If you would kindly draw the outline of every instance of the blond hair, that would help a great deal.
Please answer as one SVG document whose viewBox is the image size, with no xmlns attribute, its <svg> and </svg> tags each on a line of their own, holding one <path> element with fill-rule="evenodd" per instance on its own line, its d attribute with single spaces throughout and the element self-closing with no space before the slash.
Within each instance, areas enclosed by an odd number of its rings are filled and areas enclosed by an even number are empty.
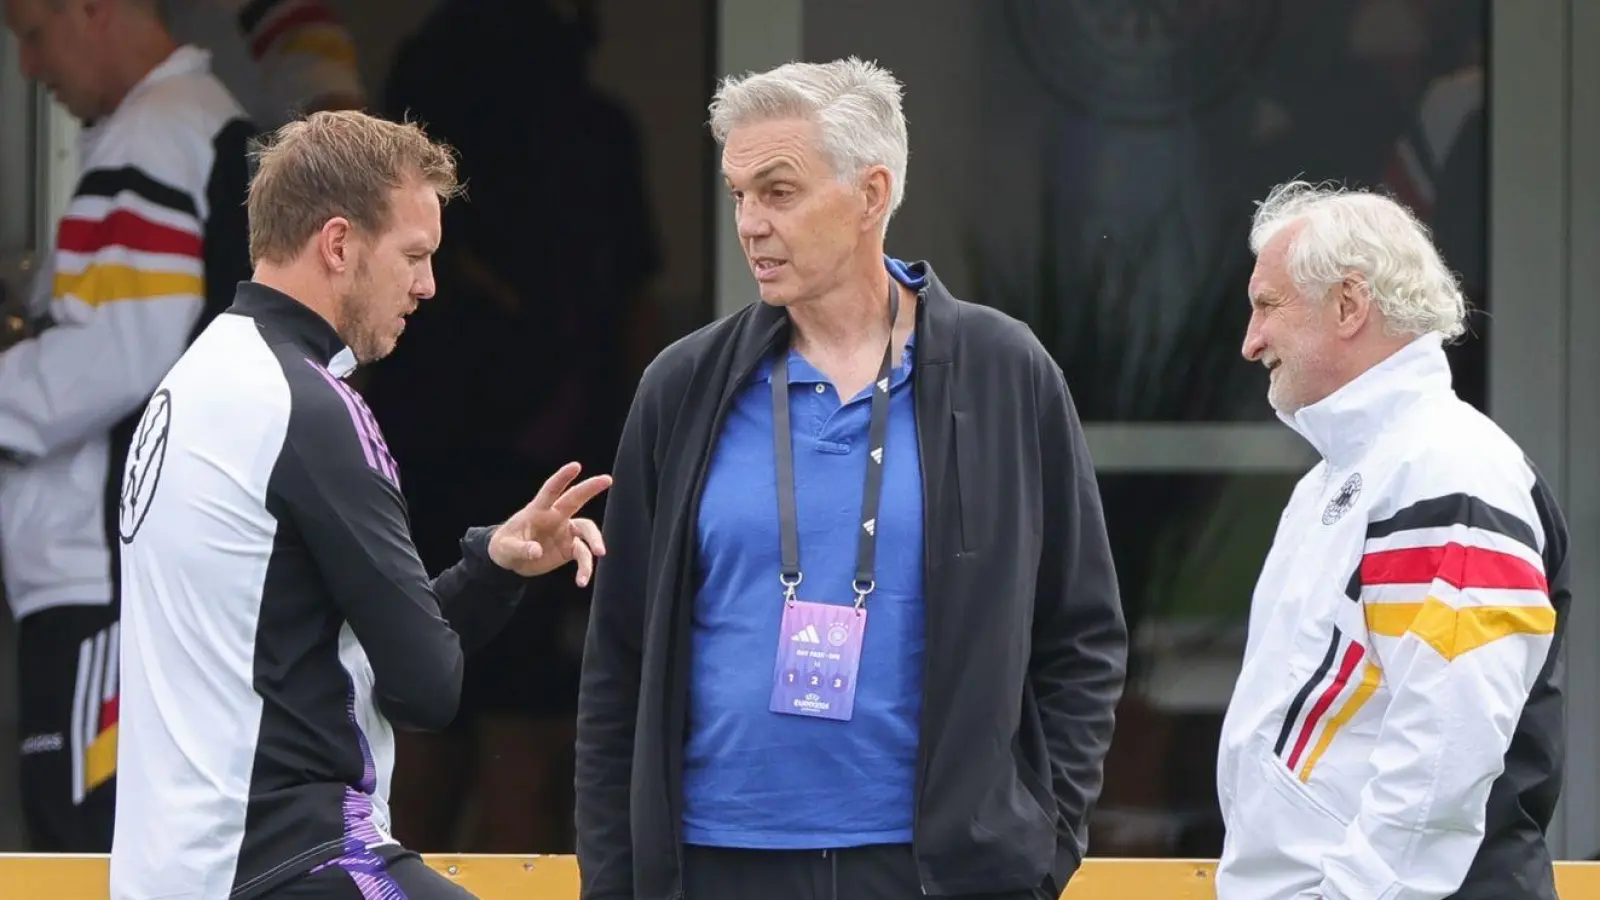
<svg viewBox="0 0 1600 900">
<path fill-rule="evenodd" d="M 307 243 L 331 218 L 344 217 L 360 230 L 374 235 L 387 229 L 391 213 L 391 192 L 418 179 L 431 186 L 444 202 L 461 193 L 454 151 L 447 145 L 429 138 L 418 124 L 394 122 L 354 110 L 322 111 L 280 127 L 250 152 L 255 167 L 248 193 L 249 249 L 252 263 L 284 264 L 296 257 Z"/>
</svg>

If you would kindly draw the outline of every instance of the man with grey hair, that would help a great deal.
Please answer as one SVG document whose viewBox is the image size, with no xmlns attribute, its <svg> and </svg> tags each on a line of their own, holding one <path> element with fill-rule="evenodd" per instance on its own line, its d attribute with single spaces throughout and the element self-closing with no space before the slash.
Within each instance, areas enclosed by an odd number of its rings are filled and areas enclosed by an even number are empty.
<svg viewBox="0 0 1600 900">
<path fill-rule="evenodd" d="M 1564 735 L 1560 672 L 1568 603 L 1567 530 L 1555 499 L 1535 467 L 1500 427 L 1455 396 L 1442 343 L 1461 334 L 1465 307 L 1455 279 L 1410 211 L 1384 196 L 1294 182 L 1275 189 L 1257 212 L 1250 242 L 1259 259 L 1248 289 L 1252 310 L 1242 354 L 1270 370 L 1269 398 L 1281 419 L 1314 446 L 1323 458 L 1296 486 L 1254 593 L 1246 655 L 1223 728 L 1218 767 L 1219 796 L 1227 831 L 1217 882 L 1220 900 L 1319 898 L 1323 900 L 1555 900 L 1552 861 L 1544 839 L 1560 792 Z"/>
<path fill-rule="evenodd" d="M 884 254 L 886 224 L 903 199 L 908 151 L 900 83 L 882 67 L 852 58 L 823 64 L 797 63 L 723 82 L 709 110 L 739 235 L 761 299 L 672 345 L 651 364 L 638 389 L 619 446 L 604 532 L 611 560 L 598 572 L 580 686 L 577 750 L 578 854 L 585 898 L 751 898 L 1058 897 L 1081 861 L 1125 672 L 1126 632 L 1092 463 L 1063 374 L 1026 327 L 994 310 L 955 299 L 926 262 L 908 264 Z"/>
</svg>

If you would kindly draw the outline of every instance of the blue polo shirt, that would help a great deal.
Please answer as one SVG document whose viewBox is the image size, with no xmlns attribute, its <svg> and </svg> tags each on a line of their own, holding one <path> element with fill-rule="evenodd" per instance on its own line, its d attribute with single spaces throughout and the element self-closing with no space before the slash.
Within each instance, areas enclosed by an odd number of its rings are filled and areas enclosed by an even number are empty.
<svg viewBox="0 0 1600 900">
<path fill-rule="evenodd" d="M 844 722 L 774 713 L 769 710 L 783 607 L 770 376 L 774 360 L 764 362 L 736 395 L 714 450 L 697 520 L 698 582 L 693 610 L 691 679 L 685 761 L 684 837 L 689 844 L 757 849 L 819 849 L 911 841 L 924 649 L 921 473 L 913 406 L 911 345 L 892 372 L 883 492 L 878 518 L 875 590 L 870 598 L 853 717 Z M 799 355 L 784 350 L 778 360 L 788 366 L 803 601 L 850 604 L 866 466 L 871 386 L 843 403 L 826 377 Z M 919 290 L 925 280 L 890 258 L 886 264 L 900 282 Z"/>
</svg>

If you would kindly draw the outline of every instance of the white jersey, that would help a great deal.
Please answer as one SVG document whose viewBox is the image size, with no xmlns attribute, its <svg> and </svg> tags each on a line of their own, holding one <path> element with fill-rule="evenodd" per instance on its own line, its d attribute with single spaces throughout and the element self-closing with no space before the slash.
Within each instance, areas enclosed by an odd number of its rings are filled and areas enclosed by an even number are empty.
<svg viewBox="0 0 1600 900">
<path fill-rule="evenodd" d="M 1560 790 L 1563 714 L 1558 678 L 1562 629 L 1570 598 L 1566 583 L 1567 531 L 1551 494 L 1521 451 L 1493 422 L 1456 397 L 1437 334 L 1413 342 L 1330 397 L 1285 419 L 1324 456 L 1293 492 L 1254 594 L 1244 664 L 1223 726 L 1217 785 L 1227 833 L 1218 875 L 1218 900 L 1442 900 L 1555 900 L 1551 859 L 1543 840 Z"/>
<path fill-rule="evenodd" d="M 397 467 L 368 408 L 345 382 L 354 360 L 329 324 L 297 301 L 252 281 L 238 286 L 238 301 L 212 322 L 164 379 L 138 424 L 129 453 L 118 523 L 124 541 L 119 766 L 110 875 L 111 900 L 248 900 L 322 867 L 349 870 L 367 896 L 399 896 L 385 871 L 400 849 L 390 835 L 387 800 L 393 761 L 393 724 L 414 728 L 444 728 L 457 711 L 465 652 L 484 643 L 511 617 L 525 580 L 494 565 L 486 556 L 490 528 L 468 532 L 463 562 L 430 581 L 411 545 Z"/>
<path fill-rule="evenodd" d="M 210 314 L 227 305 L 239 280 L 250 277 L 247 226 L 243 208 L 247 187 L 247 142 L 254 132 L 239 106 L 209 71 L 207 53 L 188 46 L 179 48 L 135 86 L 115 111 L 80 134 L 81 175 L 57 230 L 53 249 L 33 287 L 30 309 L 48 319 L 51 326 L 0 354 L 0 451 L 8 461 L 0 465 L 0 540 L 7 597 L 17 619 L 59 605 L 101 605 L 113 602 L 116 567 L 115 516 L 121 463 L 133 422 L 153 389 Z"/>
</svg>

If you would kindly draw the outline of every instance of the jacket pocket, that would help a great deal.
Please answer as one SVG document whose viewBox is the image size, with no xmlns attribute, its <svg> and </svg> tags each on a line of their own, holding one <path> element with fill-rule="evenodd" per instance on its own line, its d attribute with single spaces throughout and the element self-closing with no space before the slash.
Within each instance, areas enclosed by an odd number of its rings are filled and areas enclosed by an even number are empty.
<svg viewBox="0 0 1600 900">
<path fill-rule="evenodd" d="M 996 870 L 1012 873 L 1025 873 L 1028 882 L 1036 883 L 1048 875 L 1055 857 L 1058 839 L 1057 820 L 1053 801 L 1047 811 L 1036 792 L 1038 780 L 1019 762 L 1005 775 L 998 777 L 969 820 L 971 828 L 969 851 L 974 859 L 982 859 Z"/>
<path fill-rule="evenodd" d="M 1228 808 L 1226 823 L 1228 837 L 1216 886 L 1219 898 L 1266 898 L 1290 900 L 1315 887 L 1322 881 L 1321 861 L 1326 852 L 1343 841 L 1348 827 L 1341 818 L 1307 793 L 1273 757 L 1270 745 L 1257 744 L 1241 751 L 1250 757 L 1240 765 L 1236 802 Z"/>
<path fill-rule="evenodd" d="M 1328 826 L 1334 827 L 1341 833 L 1349 825 L 1350 819 L 1336 811 L 1315 794 L 1308 786 L 1301 783 L 1294 774 L 1283 767 L 1269 762 L 1266 767 L 1269 771 L 1264 774 L 1284 803 L 1315 814 Z"/>
<path fill-rule="evenodd" d="M 1049 748 L 1033 685 L 1025 681 L 1024 686 L 1022 726 L 1013 742 L 1013 755 L 1020 779 L 1048 818 L 1059 824 L 1060 817 L 1050 770 Z"/>
<path fill-rule="evenodd" d="M 980 500 L 979 475 L 981 468 L 974 423 L 970 414 L 959 410 L 952 410 L 952 430 L 954 438 L 954 471 L 957 490 L 960 548 L 963 553 L 971 553 L 980 549 L 983 542 L 983 529 L 979 527 Z"/>
</svg>

